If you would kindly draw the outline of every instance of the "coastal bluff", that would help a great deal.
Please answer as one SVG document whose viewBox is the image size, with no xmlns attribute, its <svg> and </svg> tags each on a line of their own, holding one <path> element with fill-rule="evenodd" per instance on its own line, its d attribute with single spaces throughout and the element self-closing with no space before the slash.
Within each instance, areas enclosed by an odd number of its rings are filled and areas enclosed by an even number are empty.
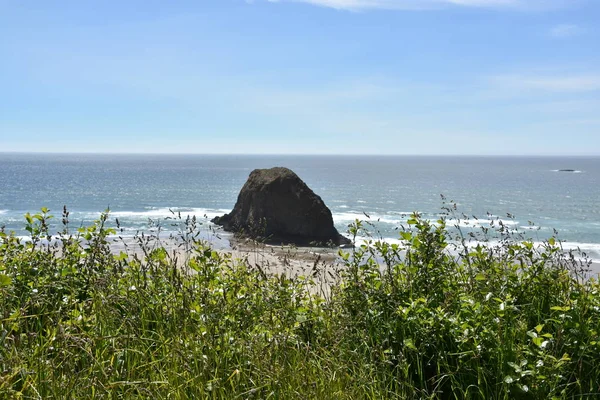
<svg viewBox="0 0 600 400">
<path fill-rule="evenodd" d="M 224 230 L 272 244 L 291 244 L 301 246 L 330 246 L 351 245 L 350 240 L 341 235 L 334 226 L 331 212 L 320 197 L 313 192 L 294 172 L 287 168 L 281 167 L 266 169 L 257 169 L 251 172 L 248 179 L 242 188 L 238 196 L 237 201 L 231 213 L 214 218 L 212 222 L 223 227 Z"/>
</svg>

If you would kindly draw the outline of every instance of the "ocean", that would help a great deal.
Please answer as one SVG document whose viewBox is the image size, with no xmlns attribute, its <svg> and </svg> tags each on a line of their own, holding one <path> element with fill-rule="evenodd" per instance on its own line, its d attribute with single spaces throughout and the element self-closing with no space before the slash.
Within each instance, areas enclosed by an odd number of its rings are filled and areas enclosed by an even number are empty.
<svg viewBox="0 0 600 400">
<path fill-rule="evenodd" d="M 392 242 L 398 240 L 398 229 L 405 225 L 410 214 L 416 211 L 435 222 L 443 213 L 443 197 L 457 204 L 457 216 L 465 214 L 470 220 L 457 219 L 448 221 L 466 230 L 476 230 L 500 222 L 538 243 L 557 233 L 566 248 L 579 248 L 595 261 L 600 261 L 600 157 L 353 156 L 162 155 L 49 154 L 0 153 L 0 225 L 19 236 L 26 236 L 24 214 L 37 212 L 42 207 L 48 207 L 59 223 L 63 205 L 68 207 L 72 227 L 89 225 L 104 209 L 110 208 L 111 221 L 118 217 L 125 236 L 145 231 L 162 221 L 165 231 L 169 230 L 168 218 L 173 216 L 172 212 L 197 216 L 208 230 L 211 226 L 209 219 L 228 212 L 233 208 L 239 191 L 253 169 L 284 166 L 293 170 L 321 197 L 331 210 L 337 229 L 344 234 L 355 219 L 369 220 L 372 235 Z M 220 237 L 227 241 L 228 235 L 220 232 Z"/>
</svg>

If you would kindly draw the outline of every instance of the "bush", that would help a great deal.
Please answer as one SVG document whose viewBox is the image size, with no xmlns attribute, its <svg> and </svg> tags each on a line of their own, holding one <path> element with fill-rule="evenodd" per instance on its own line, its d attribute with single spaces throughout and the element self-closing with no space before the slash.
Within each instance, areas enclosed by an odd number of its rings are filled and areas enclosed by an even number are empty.
<svg viewBox="0 0 600 400">
<path fill-rule="evenodd" d="M 271 274 L 266 269 L 215 251 L 198 239 L 195 219 L 179 220 L 178 252 L 138 236 L 139 253 L 128 248 L 116 255 L 111 242 L 120 228 L 107 228 L 107 212 L 93 225 L 70 233 L 67 210 L 63 212 L 63 230 L 53 237 L 48 231 L 50 216 L 46 210 L 25 218 L 32 240 L 26 242 L 2 231 L 0 249 L 0 397 L 47 398 L 416 398 L 486 399 L 599 397 L 600 357 L 600 301 L 598 281 L 583 278 L 576 259 L 564 253 L 554 237 L 538 247 L 529 241 L 511 238 L 501 226 L 499 244 L 471 245 L 460 232 L 458 241 L 450 237 L 458 232 L 446 226 L 451 217 L 432 223 L 415 214 L 401 233 L 401 245 L 371 239 L 349 253 L 340 253 L 341 273 L 327 300 L 310 289 L 313 282 L 307 277 L 288 278 Z M 358 221 L 349 230 L 356 238 L 368 224 Z"/>
</svg>

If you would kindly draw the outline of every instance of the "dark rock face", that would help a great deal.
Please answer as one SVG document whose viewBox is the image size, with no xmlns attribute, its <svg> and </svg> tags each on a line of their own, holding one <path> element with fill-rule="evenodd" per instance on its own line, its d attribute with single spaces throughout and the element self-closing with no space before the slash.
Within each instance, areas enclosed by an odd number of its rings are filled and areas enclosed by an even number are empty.
<svg viewBox="0 0 600 400">
<path fill-rule="evenodd" d="M 319 196 L 314 193 L 294 172 L 286 168 L 278 167 L 269 169 L 259 169 L 252 171 L 247 181 L 241 190 L 234 208 L 232 212 L 223 216 L 214 218 L 212 222 L 222 226 L 226 230 L 250 237 L 264 240 L 268 243 L 306 245 L 345 245 L 350 244 L 349 240 L 338 233 L 334 226 L 331 212 Z"/>
</svg>

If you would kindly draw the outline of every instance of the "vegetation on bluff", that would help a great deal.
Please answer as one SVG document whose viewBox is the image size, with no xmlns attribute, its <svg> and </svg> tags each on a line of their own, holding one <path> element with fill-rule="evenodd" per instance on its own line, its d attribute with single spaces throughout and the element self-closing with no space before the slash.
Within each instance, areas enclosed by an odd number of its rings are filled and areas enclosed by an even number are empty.
<svg viewBox="0 0 600 400">
<path fill-rule="evenodd" d="M 600 286 L 595 279 L 583 279 L 579 261 L 560 250 L 560 243 L 552 238 L 541 246 L 515 238 L 500 224 L 497 244 L 469 246 L 463 237 L 458 239 L 458 253 L 448 251 L 451 233 L 444 219 L 432 223 L 415 214 L 401 234 L 402 245 L 372 240 L 342 256 L 339 280 L 325 297 L 310 291 L 312 282 L 325 278 L 317 268 L 310 277 L 286 278 L 214 251 L 198 239 L 196 221 L 188 218 L 181 226 L 181 251 L 150 246 L 140 237 L 144 255 L 111 252 L 111 238 L 119 230 L 107 227 L 106 213 L 92 226 L 69 232 L 68 212 L 63 213 L 64 230 L 50 239 L 48 209 L 26 218 L 32 241 L 24 242 L 9 234 L 0 233 L 0 398 L 257 398 L 295 398 L 536 399 L 600 397 Z M 351 235 L 363 235 L 364 223 L 357 221 L 350 229 Z"/>
</svg>

